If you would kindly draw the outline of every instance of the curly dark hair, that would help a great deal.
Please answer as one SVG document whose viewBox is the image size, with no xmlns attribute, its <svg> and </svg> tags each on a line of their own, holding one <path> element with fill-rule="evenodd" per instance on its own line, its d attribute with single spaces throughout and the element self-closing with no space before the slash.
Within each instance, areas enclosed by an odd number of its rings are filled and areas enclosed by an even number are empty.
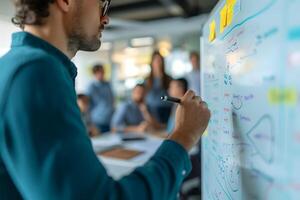
<svg viewBox="0 0 300 200">
<path fill-rule="evenodd" d="M 49 5 L 55 1 L 56 0 L 13 0 L 13 1 L 15 5 L 15 15 L 12 19 L 12 23 L 18 26 L 23 29 L 25 24 L 32 25 L 39 25 L 43 24 L 43 18 L 45 18 L 49 16 Z"/>
</svg>

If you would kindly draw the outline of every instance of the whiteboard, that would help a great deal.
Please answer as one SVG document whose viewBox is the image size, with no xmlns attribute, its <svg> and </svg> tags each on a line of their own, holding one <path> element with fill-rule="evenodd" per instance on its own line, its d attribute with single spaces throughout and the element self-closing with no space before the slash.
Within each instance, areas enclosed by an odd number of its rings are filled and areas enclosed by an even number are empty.
<svg viewBox="0 0 300 200">
<path fill-rule="evenodd" d="M 207 131 L 202 138 L 202 192 L 204 200 L 231 200 L 248 199 L 279 200 L 300 199 L 300 105 L 299 101 L 300 87 L 300 0 L 224 0 L 219 2 L 203 28 L 203 35 L 201 40 L 202 92 L 203 99 L 207 102 L 212 114 Z"/>
</svg>

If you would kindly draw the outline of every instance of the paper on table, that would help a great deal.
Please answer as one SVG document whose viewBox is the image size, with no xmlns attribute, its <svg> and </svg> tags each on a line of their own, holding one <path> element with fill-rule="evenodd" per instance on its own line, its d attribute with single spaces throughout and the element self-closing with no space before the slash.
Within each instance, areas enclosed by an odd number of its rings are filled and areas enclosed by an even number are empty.
<svg viewBox="0 0 300 200">
<path fill-rule="evenodd" d="M 92 138 L 92 144 L 95 149 L 98 147 L 103 147 L 103 146 L 107 147 L 110 146 L 121 145 L 122 143 L 120 136 L 116 134 L 110 134 L 106 136 L 95 137 L 97 138 Z"/>
</svg>

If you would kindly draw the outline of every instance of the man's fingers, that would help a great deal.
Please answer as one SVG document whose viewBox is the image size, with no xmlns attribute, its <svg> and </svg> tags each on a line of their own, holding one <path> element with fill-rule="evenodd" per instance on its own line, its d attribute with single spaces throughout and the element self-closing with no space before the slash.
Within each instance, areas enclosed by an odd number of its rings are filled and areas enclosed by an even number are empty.
<svg viewBox="0 0 300 200">
<path fill-rule="evenodd" d="M 186 101 L 192 100 L 195 96 L 195 92 L 191 90 L 188 90 L 183 97 L 183 100 L 188 100 Z"/>
<path fill-rule="evenodd" d="M 202 102 L 202 98 L 199 96 L 194 96 L 193 99 L 194 100 L 201 103 Z"/>
<path fill-rule="evenodd" d="M 208 108 L 208 104 L 204 101 L 201 100 L 200 103 L 203 107 Z"/>
</svg>

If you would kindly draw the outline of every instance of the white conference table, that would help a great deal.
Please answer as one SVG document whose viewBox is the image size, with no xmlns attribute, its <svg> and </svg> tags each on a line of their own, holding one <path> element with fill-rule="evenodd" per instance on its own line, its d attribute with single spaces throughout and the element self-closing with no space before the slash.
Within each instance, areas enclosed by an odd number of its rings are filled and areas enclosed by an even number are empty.
<svg viewBox="0 0 300 200">
<path fill-rule="evenodd" d="M 99 152 L 101 150 L 117 145 L 121 145 L 126 148 L 139 151 L 145 152 L 133 158 L 128 160 L 123 160 L 114 158 L 110 158 L 102 156 L 97 155 L 100 160 L 106 169 L 108 173 L 112 177 L 117 180 L 133 171 L 136 168 L 144 164 L 152 157 L 163 141 L 163 139 L 155 136 L 147 135 L 145 140 L 129 141 L 123 142 L 120 134 L 108 134 L 101 136 L 92 139 L 93 149 L 94 147 L 95 152 Z"/>
</svg>

